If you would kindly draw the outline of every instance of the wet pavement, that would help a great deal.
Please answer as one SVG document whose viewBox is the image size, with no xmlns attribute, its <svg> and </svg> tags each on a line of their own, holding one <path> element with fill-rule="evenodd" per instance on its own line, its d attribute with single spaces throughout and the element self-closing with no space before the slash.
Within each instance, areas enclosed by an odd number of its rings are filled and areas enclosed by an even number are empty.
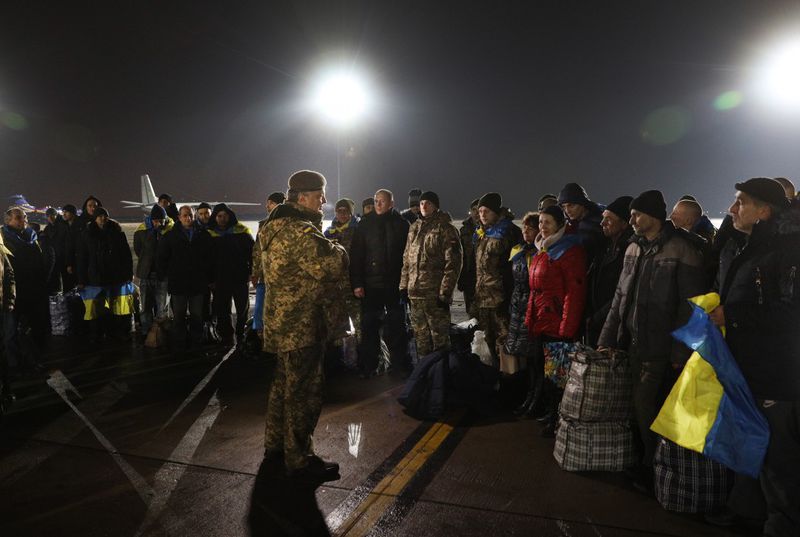
<svg viewBox="0 0 800 537">
<path fill-rule="evenodd" d="M 178 355 L 119 342 L 107 343 L 90 351 L 77 342 L 53 338 L 48 356 L 49 373 L 17 384 L 19 401 L 0 427 L 0 536 L 141 536 L 334 535 L 428 535 L 443 536 L 528 535 L 573 537 L 686 536 L 734 536 L 691 517 L 667 513 L 653 500 L 635 491 L 620 473 L 564 473 L 552 459 L 553 440 L 540 437 L 540 424 L 503 415 L 488 419 L 455 411 L 439 423 L 421 422 L 405 415 L 396 400 L 404 381 L 390 373 L 364 381 L 348 371 L 329 379 L 324 410 L 314 437 L 318 454 L 341 464 L 341 479 L 321 486 L 293 482 L 261 466 L 264 419 L 271 366 L 267 359 L 250 359 L 218 346 Z"/>
</svg>

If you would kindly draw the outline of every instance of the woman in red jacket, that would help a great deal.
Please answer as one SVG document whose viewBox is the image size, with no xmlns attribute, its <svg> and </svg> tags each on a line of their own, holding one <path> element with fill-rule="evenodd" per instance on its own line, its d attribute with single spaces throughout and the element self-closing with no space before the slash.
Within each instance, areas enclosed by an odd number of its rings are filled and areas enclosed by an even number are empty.
<svg viewBox="0 0 800 537">
<path fill-rule="evenodd" d="M 544 355 L 542 344 L 554 341 L 573 341 L 578 337 L 586 298 L 586 254 L 578 234 L 565 234 L 565 215 L 558 206 L 551 206 L 541 212 L 539 222 L 539 233 L 534 242 L 538 252 L 531 262 L 529 271 L 530 281 L 530 292 L 525 322 L 536 348 L 536 362 L 532 366 L 543 369 Z M 547 424 L 541 435 L 550 437 L 554 436 L 557 419 L 557 410 L 563 391 L 556 389 L 551 383 L 545 383 L 549 388 L 549 411 L 541 420 Z"/>
</svg>

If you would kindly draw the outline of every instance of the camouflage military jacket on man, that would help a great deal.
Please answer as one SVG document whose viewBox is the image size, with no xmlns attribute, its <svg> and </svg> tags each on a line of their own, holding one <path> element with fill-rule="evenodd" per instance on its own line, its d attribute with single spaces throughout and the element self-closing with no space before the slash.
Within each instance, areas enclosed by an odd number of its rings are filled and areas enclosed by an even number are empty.
<svg viewBox="0 0 800 537">
<path fill-rule="evenodd" d="M 404 253 L 400 289 L 406 289 L 411 298 L 432 298 L 443 297 L 449 300 L 452 296 L 462 267 L 462 252 L 458 230 L 452 225 L 450 215 L 442 211 L 438 211 L 427 217 L 419 219 L 411 225 Z"/>
<path fill-rule="evenodd" d="M 344 248 L 326 239 L 319 229 L 321 215 L 292 202 L 288 202 L 275 208 L 270 214 L 267 223 L 259 233 L 258 241 L 261 248 L 262 277 L 266 285 L 266 291 L 264 311 L 267 318 L 263 332 L 263 347 L 265 351 L 274 353 L 295 350 L 316 344 L 328 337 L 328 323 L 325 315 L 326 293 L 346 275 L 348 267 L 348 258 Z"/>
<path fill-rule="evenodd" d="M 258 230 L 255 242 L 252 249 L 252 277 L 256 279 L 257 282 L 263 283 L 263 279 L 261 261 L 261 252 L 262 254 L 261 244 L 258 238 L 266 225 L 268 219 L 264 219 L 258 222 Z"/>
<path fill-rule="evenodd" d="M 493 308 L 508 302 L 513 288 L 512 265 L 510 261 L 510 250 L 521 241 L 522 234 L 520 229 L 513 222 L 511 218 L 503 216 L 494 226 L 485 230 L 481 225 L 476 231 L 475 238 L 476 242 L 475 255 L 476 271 L 475 302 L 477 308 Z"/>
</svg>

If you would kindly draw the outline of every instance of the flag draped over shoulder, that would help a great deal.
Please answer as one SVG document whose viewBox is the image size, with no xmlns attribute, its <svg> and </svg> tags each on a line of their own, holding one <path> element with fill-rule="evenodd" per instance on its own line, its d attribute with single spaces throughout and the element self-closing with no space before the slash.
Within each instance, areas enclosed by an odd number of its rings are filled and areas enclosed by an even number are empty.
<svg viewBox="0 0 800 537">
<path fill-rule="evenodd" d="M 755 477 L 759 474 L 769 440 L 768 423 L 757 407 L 749 388 L 724 339 L 723 333 L 713 324 L 708 313 L 720 304 L 720 296 L 714 293 L 691 298 L 693 313 L 688 323 L 671 334 L 694 351 L 650 429 L 683 447 L 703 454 L 737 472 Z"/>
</svg>

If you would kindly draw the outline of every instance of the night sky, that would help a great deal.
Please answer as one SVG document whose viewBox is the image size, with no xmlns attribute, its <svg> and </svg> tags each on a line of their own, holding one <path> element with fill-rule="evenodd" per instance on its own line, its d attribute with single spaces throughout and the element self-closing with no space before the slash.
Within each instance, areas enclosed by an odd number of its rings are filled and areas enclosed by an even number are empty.
<svg viewBox="0 0 800 537">
<path fill-rule="evenodd" d="M 393 190 L 403 208 L 409 187 L 436 190 L 445 208 L 461 219 L 471 198 L 495 189 L 518 215 L 534 207 L 540 196 L 574 180 L 584 185 L 592 198 L 605 203 L 618 196 L 660 187 L 671 205 L 681 194 L 694 193 L 713 218 L 728 207 L 735 181 L 754 176 L 785 176 L 800 181 L 800 115 L 772 110 L 752 89 L 753 64 L 781 32 L 800 34 L 800 2 L 727 1 L 529 2 L 216 2 L 212 3 L 124 2 L 3 3 L 0 13 L 0 196 L 23 193 L 34 205 L 80 203 L 89 192 L 101 198 L 116 216 L 137 214 L 119 209 L 118 199 L 139 199 L 139 174 L 150 173 L 157 194 L 165 190 L 178 198 L 262 201 L 270 191 L 285 189 L 287 176 L 298 168 L 318 169 L 330 179 L 329 201 L 335 201 L 337 133 L 300 105 L 316 69 L 327 62 L 352 63 L 369 74 L 380 95 L 380 104 L 363 124 L 340 134 L 342 194 L 359 201 L 381 186 Z M 725 109 L 714 108 L 715 99 L 726 91 L 740 91 L 741 104 Z"/>
</svg>

